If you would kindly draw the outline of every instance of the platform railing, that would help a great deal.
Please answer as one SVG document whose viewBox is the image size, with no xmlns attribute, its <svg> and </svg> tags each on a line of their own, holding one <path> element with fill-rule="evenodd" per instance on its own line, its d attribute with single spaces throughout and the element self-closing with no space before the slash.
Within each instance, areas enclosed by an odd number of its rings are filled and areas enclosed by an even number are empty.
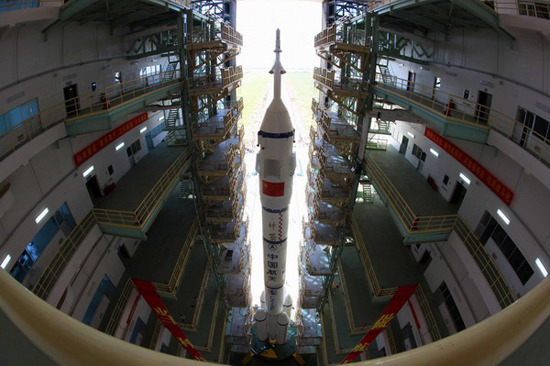
<svg viewBox="0 0 550 366">
<path fill-rule="evenodd" d="M 54 257 L 43 272 L 33 289 L 35 295 L 46 300 L 57 280 L 77 249 L 84 239 L 89 233 L 96 222 L 92 211 L 90 211 L 79 224 L 75 226 L 75 227 L 62 243 Z"/>
<path fill-rule="evenodd" d="M 517 299 L 510 289 L 501 272 L 490 255 L 488 254 L 483 245 L 475 234 L 459 215 L 454 229 L 467 248 L 483 274 L 487 280 L 501 307 L 504 308 L 511 304 Z"/>
<path fill-rule="evenodd" d="M 366 274 L 368 281 L 370 287 L 374 298 L 378 300 L 389 300 L 394 295 L 397 290 L 397 287 L 386 288 L 382 288 L 380 285 L 377 277 L 371 260 L 360 232 L 356 220 L 352 215 L 351 223 L 352 233 L 356 243 L 356 247 L 360 255 L 362 261 L 364 265 Z"/>
<path fill-rule="evenodd" d="M 414 234 L 437 232 L 446 232 L 455 231 L 464 243 L 481 270 L 502 307 L 507 306 L 513 302 L 515 298 L 503 276 L 494 261 L 488 254 L 478 238 L 460 216 L 454 215 L 416 216 L 391 181 L 373 160 L 366 156 L 366 169 L 379 190 L 384 194 L 402 225 L 409 235 Z"/>
<path fill-rule="evenodd" d="M 431 308 L 427 300 L 421 285 L 416 288 L 415 294 L 422 310 L 425 319 L 428 326 L 428 329 L 432 337 L 432 341 L 436 341 L 442 338 L 439 328 L 435 319 Z"/>
<path fill-rule="evenodd" d="M 486 129 L 493 129 L 516 143 L 522 143 L 522 147 L 537 159 L 550 165 L 550 139 L 519 121 L 501 112 L 457 95 L 445 92 L 435 88 L 400 78 L 392 77 L 390 82 L 387 78 L 378 72 L 376 77 L 377 87 L 394 94 L 413 103 L 418 104 L 437 113 L 441 113 L 446 119 Z M 448 109 L 448 103 L 452 99 L 456 108 Z"/>
<path fill-rule="evenodd" d="M 11 153 L 41 133 L 64 121 L 70 121 L 94 113 L 105 112 L 123 103 L 128 102 L 151 92 L 171 85 L 179 80 L 179 69 L 165 72 L 128 81 L 123 83 L 119 83 L 88 93 L 82 94 L 77 97 L 43 108 L 39 112 L 0 134 L 0 159 Z M 86 106 L 80 107 L 81 103 Z"/>
<path fill-rule="evenodd" d="M 161 294 L 173 295 L 178 288 L 181 282 L 182 277 L 184 272 L 185 266 L 189 258 L 189 252 L 192 245 L 197 235 L 199 226 L 198 223 L 198 219 L 196 218 L 191 226 L 181 250 L 169 280 L 166 284 L 162 283 L 155 283 L 153 284 L 158 293 Z"/>
<path fill-rule="evenodd" d="M 105 330 L 105 333 L 109 335 L 114 335 L 119 322 L 120 318 L 129 299 L 131 293 L 134 288 L 132 280 L 128 278 L 119 297 L 111 314 L 109 321 Z"/>
<path fill-rule="evenodd" d="M 190 153 L 186 149 L 169 167 L 144 198 L 135 210 L 131 211 L 117 210 L 94 208 L 93 210 L 95 218 L 98 224 L 102 225 L 135 228 L 140 228 L 147 221 L 166 195 L 171 187 L 179 177 L 182 172 L 190 163 Z"/>
</svg>

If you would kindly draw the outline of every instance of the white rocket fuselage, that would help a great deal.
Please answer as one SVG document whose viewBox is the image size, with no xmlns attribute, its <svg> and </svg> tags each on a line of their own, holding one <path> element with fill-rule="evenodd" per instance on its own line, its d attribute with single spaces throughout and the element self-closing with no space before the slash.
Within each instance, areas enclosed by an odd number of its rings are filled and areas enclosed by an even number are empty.
<svg viewBox="0 0 550 366">
<path fill-rule="evenodd" d="M 257 157 L 256 169 L 259 173 L 260 187 L 260 198 L 262 206 L 263 241 L 265 297 L 265 304 L 267 335 L 270 339 L 276 339 L 278 343 L 284 343 L 289 320 L 287 312 L 283 312 L 283 304 L 285 300 L 285 288 L 286 252 L 289 216 L 289 206 L 293 185 L 293 176 L 295 168 L 295 156 L 293 152 L 294 130 L 289 114 L 281 98 L 281 75 L 285 72 L 279 60 L 280 47 L 279 38 L 279 30 L 277 30 L 276 55 L 275 64 L 270 72 L 274 74 L 274 97 L 266 112 L 258 134 L 258 143 L 261 148 Z"/>
</svg>

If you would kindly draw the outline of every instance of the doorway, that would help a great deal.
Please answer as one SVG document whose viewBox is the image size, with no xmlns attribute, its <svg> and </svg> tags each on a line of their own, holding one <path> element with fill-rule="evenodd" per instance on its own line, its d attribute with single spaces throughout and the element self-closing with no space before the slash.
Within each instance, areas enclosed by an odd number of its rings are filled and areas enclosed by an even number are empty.
<svg viewBox="0 0 550 366">
<path fill-rule="evenodd" d="M 95 175 L 91 177 L 90 177 L 86 183 L 86 187 L 91 198 L 94 203 L 98 200 L 97 199 L 102 197 L 101 191 L 98 183 L 97 176 Z"/>
<path fill-rule="evenodd" d="M 478 96 L 475 113 L 475 120 L 482 124 L 488 124 L 488 120 L 490 112 L 490 108 L 492 100 L 492 95 L 483 91 L 479 90 L 478 92 Z"/>
<path fill-rule="evenodd" d="M 407 137 L 403 136 L 402 139 L 402 141 L 399 149 L 399 153 L 401 154 L 405 154 L 405 152 L 406 152 L 409 140 Z"/>
<path fill-rule="evenodd" d="M 454 204 L 458 206 L 460 206 L 467 192 L 466 188 L 461 182 L 457 181 L 452 195 L 450 200 L 449 203 Z"/>
<path fill-rule="evenodd" d="M 411 93 L 414 93 L 414 86 L 416 78 L 416 73 L 409 71 L 408 73 L 407 86 L 406 90 Z"/>
<path fill-rule="evenodd" d="M 80 108 L 79 104 L 79 100 L 78 87 L 76 83 L 71 85 L 67 86 L 63 89 L 66 108 L 67 117 L 72 117 L 78 115 L 78 111 Z"/>
</svg>

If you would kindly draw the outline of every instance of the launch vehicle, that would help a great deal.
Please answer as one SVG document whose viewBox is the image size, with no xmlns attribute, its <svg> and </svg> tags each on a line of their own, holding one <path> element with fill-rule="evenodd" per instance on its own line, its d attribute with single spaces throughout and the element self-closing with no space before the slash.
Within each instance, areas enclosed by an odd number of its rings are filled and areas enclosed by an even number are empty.
<svg viewBox="0 0 550 366">
<path fill-rule="evenodd" d="M 264 277 L 265 289 L 262 295 L 262 307 L 256 311 L 254 316 L 257 338 L 261 341 L 268 341 L 274 344 L 284 344 L 287 340 L 287 333 L 290 322 L 292 299 L 285 291 L 285 277 L 288 227 L 289 223 L 289 205 L 291 198 L 296 160 L 293 150 L 294 137 L 295 133 L 288 111 L 281 97 L 281 75 L 285 73 L 280 61 L 280 32 L 278 28 L 276 32 L 275 62 L 270 72 L 274 77 L 274 92 L 273 99 L 266 112 L 258 134 L 258 143 L 260 149 L 257 155 L 256 169 L 259 174 L 260 196 L 262 207 L 263 245 Z"/>
</svg>

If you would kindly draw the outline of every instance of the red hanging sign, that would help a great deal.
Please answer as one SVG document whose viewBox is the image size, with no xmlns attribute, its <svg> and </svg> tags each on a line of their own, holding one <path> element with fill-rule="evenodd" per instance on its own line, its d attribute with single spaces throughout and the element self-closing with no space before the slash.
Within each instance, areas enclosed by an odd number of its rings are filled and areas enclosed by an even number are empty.
<svg viewBox="0 0 550 366">
<path fill-rule="evenodd" d="M 148 119 L 148 113 L 144 112 L 107 133 L 77 153 L 73 157 L 74 161 L 77 167 L 83 164 L 83 163 L 112 142 Z"/>
<path fill-rule="evenodd" d="M 509 206 L 514 196 L 514 192 L 505 185 L 485 168 L 466 153 L 458 147 L 431 129 L 426 127 L 425 132 L 425 136 L 427 137 L 448 153 L 471 172 L 500 198 L 505 203 Z"/>
<path fill-rule="evenodd" d="M 187 337 L 181 330 L 165 306 L 151 282 L 132 278 L 132 280 L 137 290 L 141 294 L 162 323 L 195 360 L 206 361 L 203 357 L 191 343 Z"/>
<path fill-rule="evenodd" d="M 387 327 L 390 322 L 397 314 L 415 291 L 418 285 L 410 285 L 399 287 L 390 302 L 375 323 L 350 354 L 343 360 L 341 364 L 351 363 L 364 349 L 368 347 L 383 330 Z"/>
</svg>

